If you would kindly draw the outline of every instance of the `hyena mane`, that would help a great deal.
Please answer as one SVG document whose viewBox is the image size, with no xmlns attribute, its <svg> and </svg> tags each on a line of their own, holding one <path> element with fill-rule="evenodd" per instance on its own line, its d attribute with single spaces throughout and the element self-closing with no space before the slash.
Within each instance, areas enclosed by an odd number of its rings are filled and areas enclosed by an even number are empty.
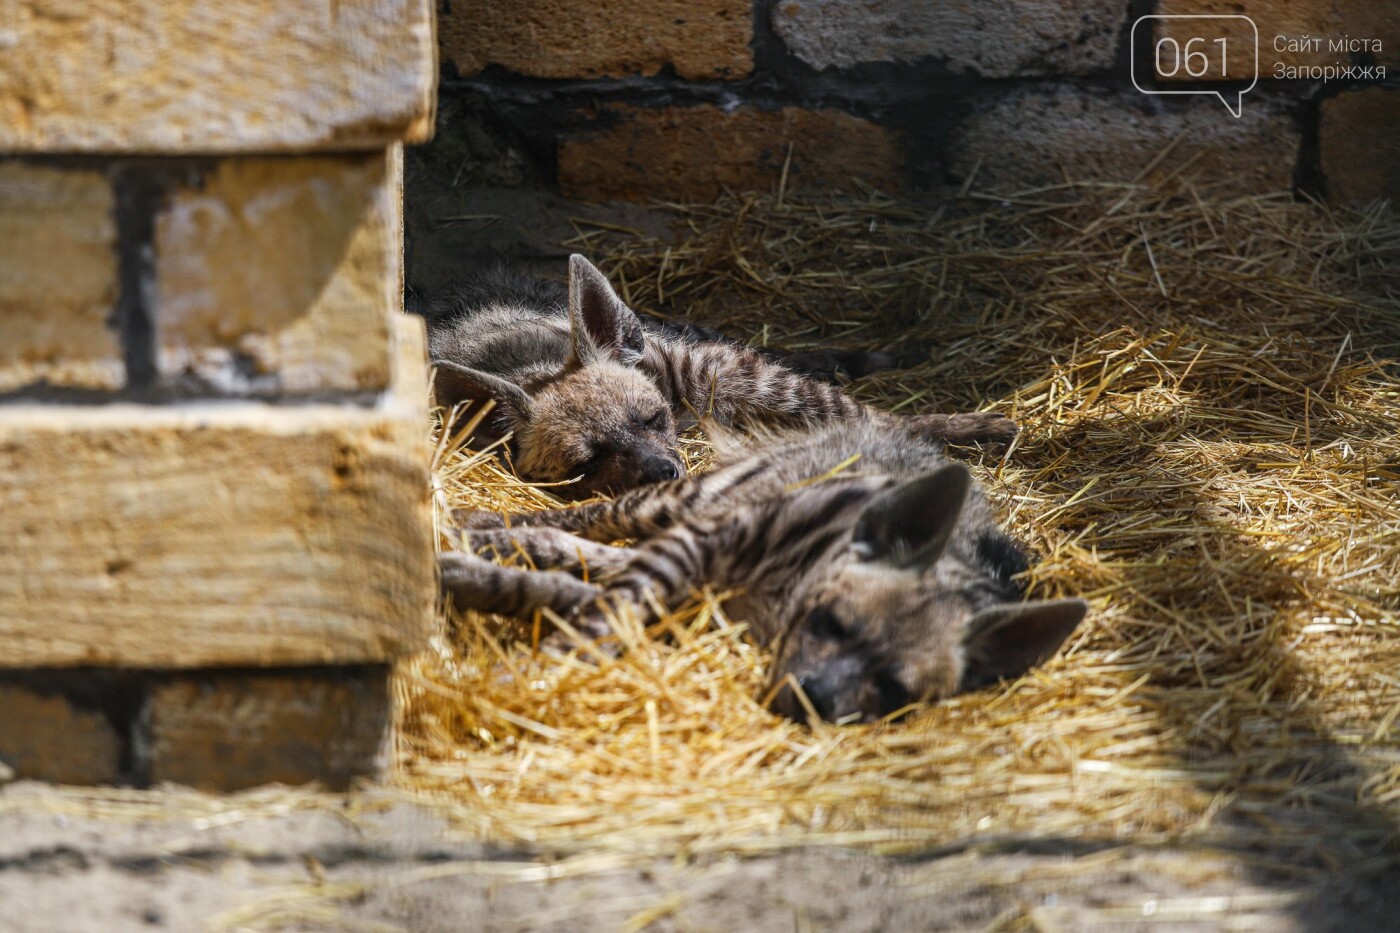
<svg viewBox="0 0 1400 933">
<path fill-rule="evenodd" d="M 606 640 L 610 607 L 627 604 L 646 617 L 653 602 L 672 608 L 704 587 L 733 594 L 726 607 L 733 618 L 748 622 L 753 637 L 776 653 L 771 688 L 774 709 L 799 720 L 810 711 L 831 721 L 867 721 L 1027 670 L 1052 655 L 1083 618 L 1087 604 L 1073 599 L 1024 602 L 1020 575 L 1027 565 L 1024 549 L 999 527 L 984 495 L 964 466 L 946 461 L 936 445 L 885 425 L 851 420 L 765 440 L 760 450 L 728 449 L 712 472 L 634 490 L 611 501 L 503 518 L 485 512 L 464 516 L 468 549 L 443 555 L 443 585 L 459 607 L 524 616 L 544 607 L 570 616 L 581 632 Z M 482 555 L 524 552 L 542 572 L 495 565 Z M 631 538 L 629 547 L 608 547 L 606 542 Z M 591 583 L 576 578 L 586 568 Z"/>
<path fill-rule="evenodd" d="M 582 256 L 571 256 L 567 287 L 498 269 L 423 304 L 419 311 L 427 319 L 437 401 L 447 409 L 464 402 L 495 402 L 494 414 L 475 440 L 479 446 L 509 435 L 513 465 L 525 479 L 540 482 L 578 481 L 559 488 L 565 497 L 580 498 L 675 478 L 683 469 L 676 451 L 679 429 L 688 419 L 704 416 L 720 424 L 744 427 L 800 426 L 842 419 L 896 423 L 926 437 L 963 442 L 1009 441 L 1016 425 L 1001 415 L 985 413 L 899 417 L 864 406 L 837 388 L 736 342 L 711 338 L 706 331 L 644 322 L 620 299 L 605 277 Z M 856 370 L 868 368 L 869 360 L 829 353 L 813 361 L 815 365 Z"/>
</svg>

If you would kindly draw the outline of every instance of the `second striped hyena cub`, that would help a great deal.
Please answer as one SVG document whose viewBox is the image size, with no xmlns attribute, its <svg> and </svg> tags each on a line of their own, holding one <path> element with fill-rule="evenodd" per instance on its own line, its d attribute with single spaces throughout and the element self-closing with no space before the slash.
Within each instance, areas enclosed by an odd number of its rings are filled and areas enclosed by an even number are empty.
<svg viewBox="0 0 1400 933">
<path fill-rule="evenodd" d="M 479 446 L 509 434 L 513 465 L 524 479 L 540 482 L 579 480 L 558 490 L 568 498 L 583 498 L 677 477 L 683 470 L 677 451 L 678 423 L 699 414 L 725 425 L 779 427 L 851 418 L 900 425 L 925 436 L 951 442 L 1009 441 L 1017 429 L 1013 421 L 993 413 L 940 414 L 904 417 L 874 410 L 850 398 L 838 388 L 799 373 L 735 342 L 681 338 L 642 321 L 622 302 L 604 276 L 579 254 L 570 257 L 568 286 L 501 272 L 476 278 L 425 307 L 438 404 L 495 401 L 496 411 L 475 439 Z"/>
<path fill-rule="evenodd" d="M 1052 655 L 1085 615 L 1086 603 L 1073 599 L 1026 602 L 1017 576 L 1027 565 L 1022 549 L 998 526 L 966 467 L 946 461 L 935 444 L 869 421 L 838 423 L 765 441 L 757 451 L 721 450 L 714 471 L 631 491 L 611 501 L 509 517 L 480 512 L 464 516 L 471 551 L 442 555 L 442 583 L 458 607 L 527 617 L 544 607 L 571 618 L 582 633 L 605 639 L 609 632 L 607 602 L 632 604 L 645 618 L 653 601 L 672 608 L 702 587 L 735 594 L 726 603 L 731 617 L 749 623 L 756 641 L 774 648 L 774 709 L 800 720 L 806 708 L 791 686 L 798 685 L 817 714 L 831 721 L 873 720 L 917 701 L 936 699 L 1024 671 Z M 557 572 L 532 571 L 492 564 L 483 554 L 506 556 L 524 551 L 535 567 L 557 567 Z M 610 547 L 602 542 L 636 539 L 630 547 Z"/>
</svg>

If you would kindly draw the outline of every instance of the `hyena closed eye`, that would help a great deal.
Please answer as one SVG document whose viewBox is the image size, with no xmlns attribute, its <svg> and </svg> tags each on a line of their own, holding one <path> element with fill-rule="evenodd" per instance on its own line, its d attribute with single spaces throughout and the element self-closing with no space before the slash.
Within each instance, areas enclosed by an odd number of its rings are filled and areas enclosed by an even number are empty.
<svg viewBox="0 0 1400 933">
<path fill-rule="evenodd" d="M 677 453 L 678 423 L 700 413 L 722 424 L 763 427 L 805 425 L 839 418 L 899 424 L 930 438 L 958 442 L 1007 441 L 1015 434 L 1015 424 L 1001 415 L 978 413 L 900 417 L 862 406 L 836 387 L 798 373 L 736 343 L 671 336 L 658 326 L 648 327 L 622 302 L 604 276 L 580 255 L 570 257 L 568 288 L 497 271 L 426 307 L 438 402 L 446 407 L 469 401 L 495 401 L 495 415 L 475 439 L 479 446 L 509 434 L 513 464 L 524 478 L 538 482 L 578 481 L 558 490 L 566 497 L 585 498 L 600 492 L 616 492 L 678 476 L 683 469 Z"/>
<path fill-rule="evenodd" d="M 488 515 L 468 516 L 470 544 L 486 552 L 525 551 L 537 566 L 591 571 L 588 584 L 565 572 L 537 572 L 497 566 L 470 552 L 443 555 L 443 585 L 459 607 L 521 615 L 543 607 L 570 614 L 581 630 L 594 637 L 607 634 L 605 602 L 631 604 L 645 616 L 652 601 L 673 607 L 703 586 L 736 593 L 727 606 L 733 618 L 748 622 L 756 640 L 775 649 L 774 709 L 800 720 L 808 708 L 829 721 L 871 721 L 916 702 L 940 698 L 1024 671 L 1052 655 L 1082 619 L 1087 607 L 1080 599 L 1025 602 L 1016 575 L 1027 566 L 1021 548 L 999 529 L 966 468 L 943 460 L 935 446 L 884 426 L 849 421 L 768 442 L 760 453 L 722 452 L 715 471 L 629 492 L 613 501 L 510 517 L 508 524 Z M 638 538 L 632 547 L 597 551 L 600 543 L 621 538 Z"/>
</svg>

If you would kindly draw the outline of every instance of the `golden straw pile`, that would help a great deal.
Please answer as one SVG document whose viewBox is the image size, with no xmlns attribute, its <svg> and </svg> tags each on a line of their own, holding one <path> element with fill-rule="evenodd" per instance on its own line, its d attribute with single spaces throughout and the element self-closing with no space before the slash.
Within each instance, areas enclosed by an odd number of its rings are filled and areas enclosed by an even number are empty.
<svg viewBox="0 0 1400 933">
<path fill-rule="evenodd" d="M 839 842 L 898 852 L 1024 845 L 1031 841 L 1172 843 L 1247 849 L 1268 863 L 1355 864 L 1376 854 L 1400 826 L 1400 497 L 1400 223 L 1384 213 L 1344 214 L 1281 197 L 1223 197 L 1171 178 L 1152 185 L 1069 185 L 1003 197 L 971 194 L 930 206 L 873 195 L 839 202 L 755 196 L 703 206 L 673 205 L 680 236 L 669 244 L 615 230 L 582 229 L 572 246 L 600 260 L 636 309 L 697 320 L 741 338 L 792 349 L 840 346 L 927 348 L 929 363 L 860 380 L 853 391 L 890 409 L 931 411 L 991 407 L 1017 417 L 1024 433 L 1005 455 L 966 452 L 1016 532 L 1044 557 L 1029 579 L 1035 595 L 1080 594 L 1093 601 L 1091 617 L 1059 658 L 1023 679 L 937 705 L 891 725 L 807 728 L 771 716 L 755 701 L 768 660 L 712 600 L 668 619 L 653 632 L 625 631 L 630 648 L 619 661 L 562 663 L 531 654 L 531 628 L 468 615 L 452 619 L 451 637 L 403 673 L 399 783 L 444 805 L 480 836 L 565 853 L 700 854 Z M 439 447 L 438 506 L 517 510 L 551 502 L 483 457 Z"/>
</svg>

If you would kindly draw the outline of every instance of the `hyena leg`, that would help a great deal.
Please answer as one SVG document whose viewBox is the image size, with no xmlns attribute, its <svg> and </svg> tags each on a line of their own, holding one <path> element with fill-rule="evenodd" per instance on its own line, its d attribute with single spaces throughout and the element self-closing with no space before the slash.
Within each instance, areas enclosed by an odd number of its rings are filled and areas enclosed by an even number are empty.
<svg viewBox="0 0 1400 933">
<path fill-rule="evenodd" d="M 469 531 L 467 535 L 469 546 L 479 556 L 503 559 L 522 556 L 533 568 L 562 571 L 591 578 L 606 577 L 623 569 L 635 553 L 632 549 L 607 545 L 576 536 L 560 529 L 546 526 L 534 527 L 509 527 Z"/>
<path fill-rule="evenodd" d="M 748 583 L 746 575 L 754 570 L 753 562 L 742 557 L 756 552 L 756 547 L 771 528 L 770 511 L 760 507 L 744 519 L 707 527 L 681 525 L 639 544 L 627 568 L 608 581 L 605 599 L 615 606 L 625 603 L 635 606 L 644 624 L 654 621 L 653 603 L 670 609 L 707 583 L 724 589 Z M 599 604 L 589 604 L 579 614 L 580 629 L 591 632 L 606 627 L 605 613 Z"/>
<path fill-rule="evenodd" d="M 912 367 L 929 360 L 928 350 L 916 351 L 903 350 L 889 351 L 842 350 L 819 350 L 790 353 L 771 351 L 771 358 L 793 370 L 825 381 L 839 384 L 840 377 L 859 378 L 875 372 Z"/>
<path fill-rule="evenodd" d="M 953 444 L 998 443 L 1009 443 L 1018 432 L 1019 428 L 1015 421 L 1001 414 L 990 412 L 967 412 L 963 413 L 904 416 L 900 423 L 906 429 L 921 437 Z"/>
<path fill-rule="evenodd" d="M 619 549 L 629 554 L 627 564 L 603 587 L 578 581 L 560 573 L 499 567 L 471 554 L 442 554 L 443 588 L 454 596 L 459 606 L 525 617 L 537 609 L 548 608 L 568 619 L 572 628 L 584 638 L 598 640 L 613 633 L 608 608 L 620 609 L 629 604 L 644 625 L 655 620 L 654 604 L 670 608 L 705 582 L 728 587 L 734 574 L 723 572 L 739 555 L 751 551 L 755 540 L 772 524 L 761 519 L 757 521 L 731 522 L 714 528 L 675 527 L 631 549 Z M 559 630 L 540 643 L 547 652 L 564 653 L 574 648 L 574 636 Z M 606 654 L 616 654 L 621 646 L 614 642 L 600 648 Z"/>
<path fill-rule="evenodd" d="M 451 596 L 457 608 L 528 618 L 537 610 L 548 609 L 566 617 L 596 601 L 604 592 L 601 588 L 563 573 L 538 572 L 499 566 L 475 555 L 461 552 L 446 552 L 439 555 L 440 576 L 442 592 Z"/>
<path fill-rule="evenodd" d="M 455 513 L 454 518 L 458 526 L 471 532 L 475 530 L 542 526 L 558 529 L 597 542 L 649 538 L 672 526 L 677 517 L 702 489 L 707 479 L 702 474 L 636 488 L 610 501 L 593 502 L 573 507 L 507 515 L 476 511 Z"/>
</svg>

